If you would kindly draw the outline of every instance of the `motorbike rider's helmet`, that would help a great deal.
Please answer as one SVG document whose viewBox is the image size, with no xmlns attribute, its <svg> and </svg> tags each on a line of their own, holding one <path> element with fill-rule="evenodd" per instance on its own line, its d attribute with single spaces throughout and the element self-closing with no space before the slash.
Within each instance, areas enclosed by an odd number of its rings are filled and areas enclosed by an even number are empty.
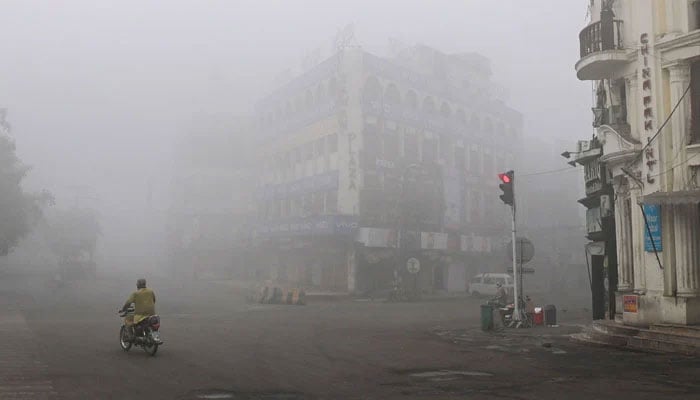
<svg viewBox="0 0 700 400">
<path fill-rule="evenodd" d="M 498 288 L 502 287 L 502 285 L 499 281 L 497 284 L 496 282 L 496 287 Z"/>
<path fill-rule="evenodd" d="M 146 279 L 142 278 L 141 278 L 137 280 L 137 289 L 146 288 Z"/>
</svg>

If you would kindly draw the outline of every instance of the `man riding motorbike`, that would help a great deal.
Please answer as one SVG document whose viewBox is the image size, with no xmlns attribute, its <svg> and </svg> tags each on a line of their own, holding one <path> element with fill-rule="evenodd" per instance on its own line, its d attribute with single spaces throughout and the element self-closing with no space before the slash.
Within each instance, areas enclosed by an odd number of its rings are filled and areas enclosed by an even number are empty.
<svg viewBox="0 0 700 400">
<path fill-rule="evenodd" d="M 133 336 L 140 333 L 142 322 L 147 322 L 149 317 L 155 315 L 155 304 L 156 300 L 154 291 L 151 289 L 146 287 L 146 280 L 142 278 L 137 280 L 137 290 L 131 294 L 122 308 L 122 312 L 126 312 L 133 302 L 134 306 L 134 319 L 132 328 L 130 333 Z"/>
</svg>

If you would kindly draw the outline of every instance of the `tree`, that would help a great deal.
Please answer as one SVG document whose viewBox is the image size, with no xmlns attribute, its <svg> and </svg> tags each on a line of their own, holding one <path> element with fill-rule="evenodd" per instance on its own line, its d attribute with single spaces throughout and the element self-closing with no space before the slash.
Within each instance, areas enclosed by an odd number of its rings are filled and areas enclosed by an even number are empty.
<svg viewBox="0 0 700 400">
<path fill-rule="evenodd" d="M 6 256 L 19 242 L 22 238 L 26 236 L 37 221 L 41 218 L 43 207 L 54 203 L 51 195 L 45 191 L 38 194 L 25 193 L 21 184 L 30 168 L 22 163 L 16 155 L 15 151 L 16 147 L 14 141 L 8 136 L 0 133 L 0 256 Z"/>
</svg>

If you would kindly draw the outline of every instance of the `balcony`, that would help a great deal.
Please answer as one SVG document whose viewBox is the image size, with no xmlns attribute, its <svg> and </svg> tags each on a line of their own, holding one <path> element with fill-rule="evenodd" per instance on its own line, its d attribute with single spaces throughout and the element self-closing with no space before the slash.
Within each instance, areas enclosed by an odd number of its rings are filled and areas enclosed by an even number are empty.
<svg viewBox="0 0 700 400">
<path fill-rule="evenodd" d="M 623 20 L 602 20 L 591 24 L 582 30 L 579 36 L 580 44 L 580 59 L 576 64 L 577 77 L 581 80 L 600 80 L 610 77 L 613 72 L 627 63 L 622 35 L 623 29 Z"/>
</svg>

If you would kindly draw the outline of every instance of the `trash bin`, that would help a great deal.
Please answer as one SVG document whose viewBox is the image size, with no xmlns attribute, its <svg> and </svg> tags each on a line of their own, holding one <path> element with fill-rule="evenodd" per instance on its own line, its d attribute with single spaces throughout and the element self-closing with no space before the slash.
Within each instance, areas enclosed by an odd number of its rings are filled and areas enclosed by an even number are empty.
<svg viewBox="0 0 700 400">
<path fill-rule="evenodd" d="M 481 304 L 481 329 L 484 331 L 489 331 L 493 329 L 494 322 L 493 319 L 493 307 L 488 304 Z"/>
<path fill-rule="evenodd" d="M 544 308 L 544 319 L 545 325 L 549 326 L 553 325 L 557 325 L 556 312 L 556 308 L 555 306 L 550 304 L 551 305 L 546 305 Z"/>
</svg>

